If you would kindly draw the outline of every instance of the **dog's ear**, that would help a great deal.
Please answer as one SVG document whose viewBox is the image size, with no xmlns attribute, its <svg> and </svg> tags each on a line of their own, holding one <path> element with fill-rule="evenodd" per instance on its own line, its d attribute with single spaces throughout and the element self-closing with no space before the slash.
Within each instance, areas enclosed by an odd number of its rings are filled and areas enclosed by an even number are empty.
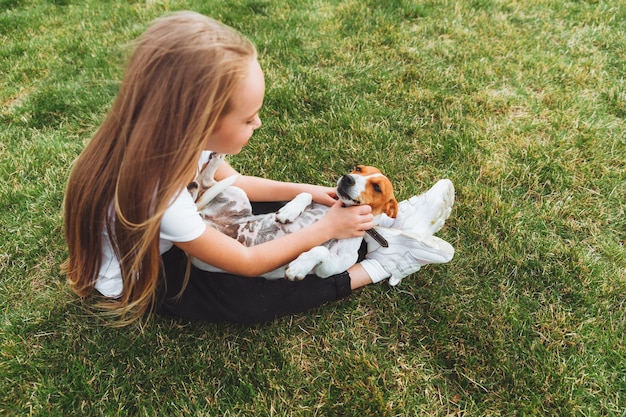
<svg viewBox="0 0 626 417">
<path fill-rule="evenodd" d="M 199 189 L 199 185 L 197 181 L 194 180 L 187 185 L 187 189 L 188 191 L 191 195 L 194 201 L 195 201 L 198 196 Z"/>
<path fill-rule="evenodd" d="M 398 214 L 398 204 L 395 198 L 391 198 L 387 203 L 385 207 L 384 211 L 386 215 L 392 218 L 396 218 Z"/>
</svg>

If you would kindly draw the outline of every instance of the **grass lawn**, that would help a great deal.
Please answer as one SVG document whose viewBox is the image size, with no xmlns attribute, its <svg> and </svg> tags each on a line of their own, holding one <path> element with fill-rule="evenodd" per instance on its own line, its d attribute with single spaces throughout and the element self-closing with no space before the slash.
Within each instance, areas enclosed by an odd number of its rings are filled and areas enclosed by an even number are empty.
<svg viewBox="0 0 626 417">
<path fill-rule="evenodd" d="M 334 416 L 626 416 L 626 220 L 626 1 L 608 0 L 423 0 L 236 0 L 160 1 L 0 0 L 0 415 Z M 440 235 L 458 250 L 451 264 L 426 267 L 394 289 L 386 284 L 368 287 L 345 300 L 264 325 L 246 327 L 156 318 L 120 329 L 108 326 L 70 292 L 58 268 L 65 256 L 60 209 L 69 168 L 103 118 L 116 93 L 129 43 L 157 16 L 180 9 L 193 9 L 238 28 L 256 43 L 268 85 L 262 126 L 244 152 L 229 159 L 241 172 L 285 180 L 332 184 L 340 173 L 361 162 L 379 166 L 394 180 L 400 200 L 425 190 L 439 178 L 452 178 L 458 194 L 454 211 Z"/>
</svg>

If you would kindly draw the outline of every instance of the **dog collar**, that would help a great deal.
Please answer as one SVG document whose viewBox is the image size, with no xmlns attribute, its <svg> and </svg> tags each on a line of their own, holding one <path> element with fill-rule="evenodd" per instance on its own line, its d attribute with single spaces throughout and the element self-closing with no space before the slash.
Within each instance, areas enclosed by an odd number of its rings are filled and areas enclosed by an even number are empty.
<svg viewBox="0 0 626 417">
<path fill-rule="evenodd" d="M 366 232 L 371 237 L 380 245 L 385 248 L 389 247 L 389 245 L 386 239 L 381 235 L 373 228 L 371 229 L 366 230 Z"/>
</svg>

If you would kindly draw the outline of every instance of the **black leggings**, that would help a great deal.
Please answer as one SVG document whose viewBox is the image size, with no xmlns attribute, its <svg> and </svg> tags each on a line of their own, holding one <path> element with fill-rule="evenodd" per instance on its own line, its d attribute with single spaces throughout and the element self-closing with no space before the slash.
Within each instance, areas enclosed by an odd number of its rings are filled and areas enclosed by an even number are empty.
<svg viewBox="0 0 626 417">
<path fill-rule="evenodd" d="M 351 293 L 350 278 L 347 272 L 323 279 L 311 274 L 301 281 L 293 282 L 285 279 L 271 280 L 245 277 L 224 273 L 207 272 L 191 266 L 189 281 L 180 298 L 174 297 L 180 292 L 187 265 L 186 253 L 175 247 L 162 255 L 165 272 L 165 288 L 160 292 L 156 313 L 215 322 L 226 322 L 250 324 L 268 321 L 281 317 L 301 312 L 321 305 L 327 302 L 345 297 Z"/>
<path fill-rule="evenodd" d="M 351 294 L 350 277 L 346 272 L 323 279 L 311 274 L 301 281 L 293 282 L 285 279 L 271 280 L 245 277 L 224 273 L 214 273 L 201 270 L 191 265 L 189 281 L 180 298 L 175 297 L 180 292 L 188 263 L 186 254 L 176 246 L 162 255 L 164 270 L 163 284 L 157 298 L 156 313 L 215 322 L 227 322 L 249 324 L 270 321 L 277 318 L 305 311 L 331 301 L 346 297 Z M 273 211 L 277 206 L 264 207 L 256 205 L 254 213 Z"/>
</svg>

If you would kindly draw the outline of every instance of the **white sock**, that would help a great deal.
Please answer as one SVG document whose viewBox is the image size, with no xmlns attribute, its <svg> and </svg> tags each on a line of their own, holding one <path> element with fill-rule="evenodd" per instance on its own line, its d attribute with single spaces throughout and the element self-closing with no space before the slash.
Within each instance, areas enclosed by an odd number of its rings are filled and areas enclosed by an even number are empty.
<svg viewBox="0 0 626 417">
<path fill-rule="evenodd" d="M 373 259 L 365 259 L 360 262 L 360 264 L 365 270 L 368 274 L 373 283 L 377 283 L 386 279 L 392 275 L 386 271 L 377 260 Z"/>
</svg>

